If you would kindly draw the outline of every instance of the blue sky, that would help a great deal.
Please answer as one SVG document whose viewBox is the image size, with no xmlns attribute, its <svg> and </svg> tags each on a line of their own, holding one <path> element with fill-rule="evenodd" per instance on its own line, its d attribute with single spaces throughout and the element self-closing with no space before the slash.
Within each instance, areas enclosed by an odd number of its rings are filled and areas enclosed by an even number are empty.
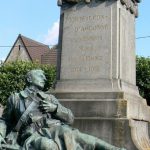
<svg viewBox="0 0 150 150">
<path fill-rule="evenodd" d="M 142 0 L 142 3 L 139 4 L 139 16 L 136 20 L 136 37 L 150 36 L 150 16 L 149 17 L 150 13 L 150 0 Z M 136 51 L 138 55 L 146 56 L 144 57 L 150 56 L 150 37 L 149 38 L 137 39 L 136 42 Z"/>
<path fill-rule="evenodd" d="M 49 45 L 53 45 L 57 43 L 58 32 L 59 20 L 59 8 L 57 5 L 57 0 L 4 0 L 0 2 L 0 60 L 5 58 L 9 51 L 11 47 L 1 47 L 4 46 L 12 46 L 16 39 L 19 33 L 20 34 L 21 34 L 31 38 Z M 149 36 L 150 36 L 150 16 L 149 18 L 150 10 L 150 0 L 143 0 L 143 1 L 139 6 L 139 17 L 136 22 L 136 37 Z M 140 39 L 136 40 L 136 50 L 138 55 L 147 56 L 145 57 L 150 56 L 149 46 L 150 40 L 150 38 L 146 38 L 144 39 Z"/>
</svg>

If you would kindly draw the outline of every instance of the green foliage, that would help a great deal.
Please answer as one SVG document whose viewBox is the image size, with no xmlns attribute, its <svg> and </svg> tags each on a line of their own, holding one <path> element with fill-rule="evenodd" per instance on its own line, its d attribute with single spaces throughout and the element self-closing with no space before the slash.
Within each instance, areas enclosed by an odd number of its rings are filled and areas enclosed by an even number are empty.
<svg viewBox="0 0 150 150">
<path fill-rule="evenodd" d="M 140 95 L 146 99 L 149 106 L 150 104 L 150 57 L 144 58 L 146 57 L 137 57 L 136 62 L 137 63 L 136 68 L 137 84 L 138 88 L 139 86 Z"/>
<path fill-rule="evenodd" d="M 47 80 L 47 84 L 46 82 L 45 89 L 43 90 L 48 90 L 53 84 L 54 80 L 55 82 L 56 73 L 56 69 L 54 66 L 46 65 L 41 65 L 37 63 L 26 62 L 22 61 L 17 61 L 15 62 L 9 63 L 0 66 L 0 103 L 4 105 L 5 105 L 8 98 L 11 94 L 13 92 L 19 92 L 19 91 L 24 89 L 26 80 L 26 74 L 29 70 L 36 69 L 42 69 L 45 73 Z"/>
<path fill-rule="evenodd" d="M 37 63 L 26 62 L 22 61 L 18 61 L 16 62 L 8 63 L 4 65 L 0 65 L 0 103 L 4 105 L 5 105 L 8 98 L 12 92 L 19 92 L 19 91 L 24 89 L 25 85 L 25 77 L 27 72 L 32 69 L 39 69 L 41 68 L 45 73 L 46 77 L 48 81 L 45 86 L 45 89 L 43 90 L 47 90 L 51 88 L 55 80 L 56 76 L 56 69 L 54 66 L 46 65 L 41 65 Z M 137 55 L 136 63 L 137 63 L 136 67 L 137 85 L 139 88 L 140 93 L 142 97 L 144 97 L 147 101 L 150 106 L 150 57 L 147 58 L 143 57 L 138 57 Z"/>
</svg>

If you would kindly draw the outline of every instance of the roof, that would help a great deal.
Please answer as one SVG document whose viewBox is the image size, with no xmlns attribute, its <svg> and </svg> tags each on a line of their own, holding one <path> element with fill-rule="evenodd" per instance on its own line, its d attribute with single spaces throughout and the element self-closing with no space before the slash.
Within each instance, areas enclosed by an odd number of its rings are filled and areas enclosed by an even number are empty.
<svg viewBox="0 0 150 150">
<path fill-rule="evenodd" d="M 56 66 L 57 64 L 57 48 L 55 47 L 53 48 L 51 48 L 49 52 L 42 55 L 41 58 L 41 63 L 44 64 L 51 64 Z"/>
<path fill-rule="evenodd" d="M 41 64 L 41 56 L 50 51 L 50 48 L 46 45 L 42 43 L 35 41 L 20 34 L 18 37 L 19 39 L 20 37 L 22 41 L 32 61 L 39 61 Z"/>
</svg>

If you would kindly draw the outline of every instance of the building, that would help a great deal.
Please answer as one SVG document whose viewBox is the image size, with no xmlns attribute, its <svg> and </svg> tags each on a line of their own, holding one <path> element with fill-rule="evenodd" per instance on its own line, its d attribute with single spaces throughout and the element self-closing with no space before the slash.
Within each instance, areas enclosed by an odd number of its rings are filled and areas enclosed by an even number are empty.
<svg viewBox="0 0 150 150">
<path fill-rule="evenodd" d="M 57 59 L 57 51 L 56 47 L 50 48 L 46 45 L 42 43 L 36 41 L 26 37 L 20 34 L 19 34 L 16 40 L 7 57 L 5 61 L 5 63 L 14 61 L 19 60 L 35 62 L 38 62 L 42 64 L 49 64 L 56 65 Z"/>
<path fill-rule="evenodd" d="M 56 65 L 57 63 L 57 48 L 58 50 L 57 46 L 55 46 L 51 48 L 49 52 L 42 55 L 41 58 L 41 64 L 49 64 Z"/>
</svg>

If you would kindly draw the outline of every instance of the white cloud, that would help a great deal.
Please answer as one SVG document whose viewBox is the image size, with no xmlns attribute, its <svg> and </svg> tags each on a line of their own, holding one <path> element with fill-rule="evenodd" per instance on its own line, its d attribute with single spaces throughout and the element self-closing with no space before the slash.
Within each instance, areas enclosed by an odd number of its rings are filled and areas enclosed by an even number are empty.
<svg viewBox="0 0 150 150">
<path fill-rule="evenodd" d="M 7 57 L 0 57 L 0 63 L 1 61 L 4 62 L 6 58 Z"/>
<path fill-rule="evenodd" d="M 54 25 L 49 29 L 48 28 L 48 33 L 47 34 L 44 38 L 44 43 L 48 45 L 54 45 L 58 43 L 59 28 L 59 20 L 58 20 L 52 24 Z"/>
</svg>

